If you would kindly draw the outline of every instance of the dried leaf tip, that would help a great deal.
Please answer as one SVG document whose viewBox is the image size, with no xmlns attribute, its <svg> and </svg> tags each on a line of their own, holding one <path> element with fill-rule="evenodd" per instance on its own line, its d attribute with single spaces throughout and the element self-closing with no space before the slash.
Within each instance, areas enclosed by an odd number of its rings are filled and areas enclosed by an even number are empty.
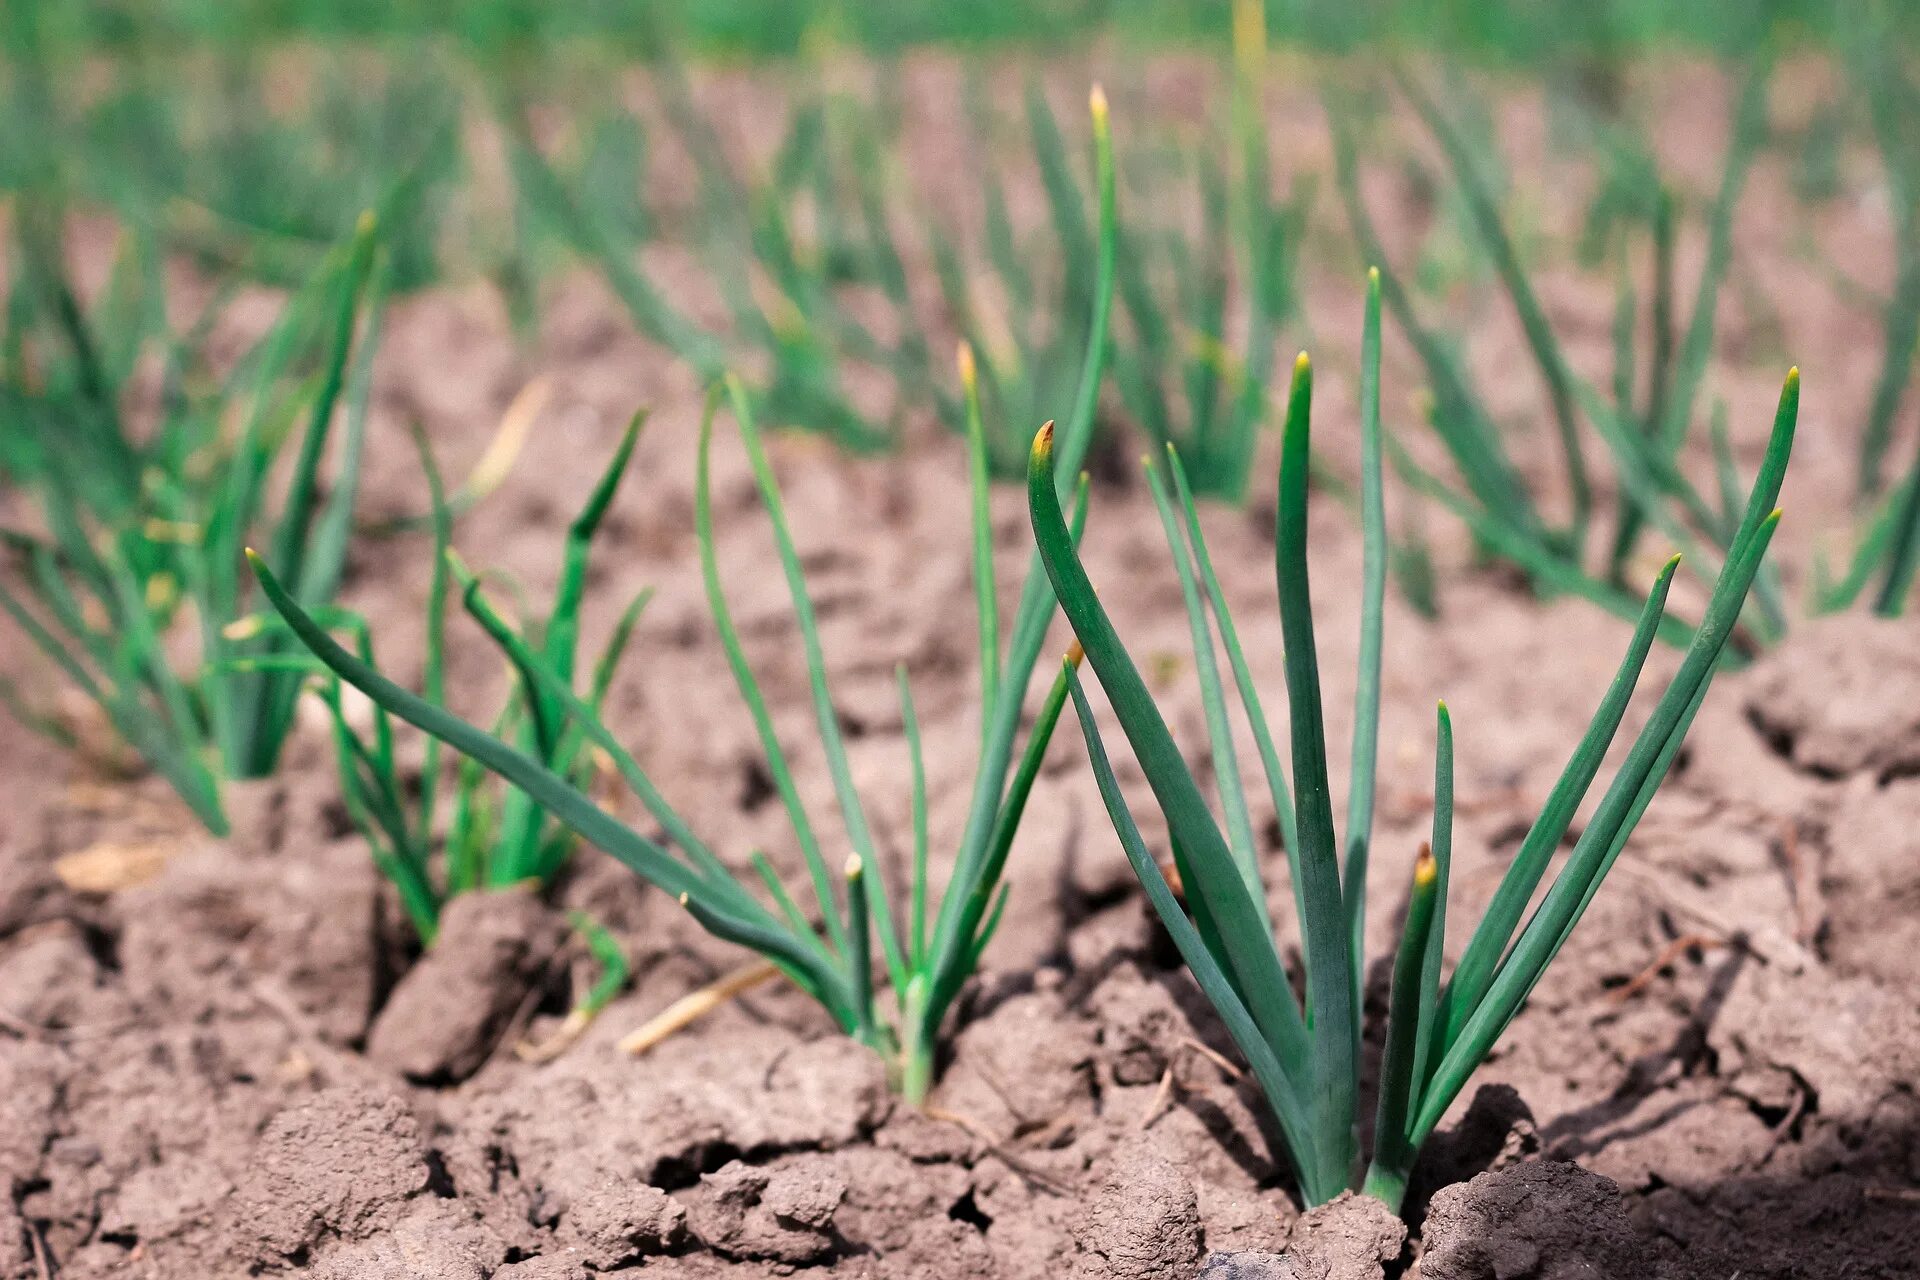
<svg viewBox="0 0 1920 1280">
<path fill-rule="evenodd" d="M 690 896 L 687 892 L 683 892 L 678 895 L 678 902 L 683 907 L 690 907 Z"/>
<path fill-rule="evenodd" d="M 1294 364 L 1294 372 L 1295 378 L 1311 374 L 1311 362 L 1309 354 L 1303 350 L 1296 357 Z"/>
<path fill-rule="evenodd" d="M 1422 842 L 1416 861 L 1414 872 L 1414 884 L 1417 889 L 1424 889 L 1432 885 L 1437 877 L 1437 863 L 1429 843 Z"/>
<path fill-rule="evenodd" d="M 1109 115 L 1109 106 L 1107 97 L 1102 86 L 1096 83 L 1091 89 L 1089 96 L 1089 109 L 1096 129 L 1103 131 L 1108 127 Z"/>
<path fill-rule="evenodd" d="M 1085 653 L 1081 642 L 1076 638 L 1070 645 L 1065 655 L 1064 661 L 1067 667 L 1077 670 L 1083 663 Z"/>
<path fill-rule="evenodd" d="M 863 876 L 864 865 L 861 857 L 857 854 L 852 854 L 847 859 L 844 868 L 844 875 L 848 881 L 857 881 Z"/>
<path fill-rule="evenodd" d="M 1370 266 L 1368 269 L 1368 284 L 1370 289 L 1379 289 L 1381 281 L 1381 274 L 1378 266 Z"/>
<path fill-rule="evenodd" d="M 1039 430 L 1035 437 L 1032 448 L 1032 453 L 1035 460 L 1050 466 L 1054 443 L 1054 421 L 1048 420 Z"/>
<path fill-rule="evenodd" d="M 958 344 L 956 359 L 960 379 L 964 387 L 970 395 L 974 391 L 977 381 L 977 372 L 973 350 L 969 342 L 963 340 Z"/>
</svg>

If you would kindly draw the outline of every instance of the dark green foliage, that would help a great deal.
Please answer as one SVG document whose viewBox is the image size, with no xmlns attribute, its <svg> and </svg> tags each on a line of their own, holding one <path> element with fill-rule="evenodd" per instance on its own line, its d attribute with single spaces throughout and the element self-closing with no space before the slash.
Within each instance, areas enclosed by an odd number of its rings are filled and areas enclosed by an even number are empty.
<svg viewBox="0 0 1920 1280">
<path fill-rule="evenodd" d="M 1043 429 L 1031 453 L 1029 500 L 1035 536 L 1058 595 L 1164 817 L 1184 899 L 1176 897 L 1136 825 L 1107 756 L 1087 693 L 1071 671 L 1068 679 L 1098 783 L 1117 834 L 1159 917 L 1263 1087 L 1307 1204 L 1320 1204 L 1350 1187 L 1356 1162 L 1359 926 L 1364 910 L 1378 722 L 1384 523 L 1379 517 L 1379 340 L 1381 276 L 1370 286 L 1363 349 L 1363 510 L 1367 518 L 1355 750 L 1344 868 L 1334 829 L 1308 579 L 1307 528 L 1311 371 L 1304 354 L 1296 364 L 1280 467 L 1275 563 L 1285 648 L 1294 779 L 1290 796 L 1203 545 L 1193 503 L 1182 487 L 1185 529 L 1162 496 L 1162 516 L 1188 604 L 1225 826 L 1223 831 L 1081 565 L 1055 491 L 1053 434 Z M 1676 562 L 1660 571 L 1616 678 L 1448 981 L 1441 974 L 1452 808 L 1452 729 L 1444 703 L 1439 714 L 1434 838 L 1417 860 L 1395 970 L 1367 1192 L 1398 1208 L 1418 1151 L 1563 944 L 1665 776 L 1712 678 L 1780 515 L 1775 509 L 1799 406 L 1797 371 L 1785 383 L 1766 459 L 1732 535 L 1730 557 L 1681 664 L 1534 915 L 1520 928 L 1521 918 L 1607 754 L 1659 625 Z M 1273 934 L 1233 755 L 1206 607 L 1192 584 L 1196 573 L 1209 583 L 1208 601 L 1240 689 L 1242 706 L 1268 772 L 1274 811 L 1284 836 L 1304 948 L 1304 1003 L 1298 1000 Z"/>
</svg>

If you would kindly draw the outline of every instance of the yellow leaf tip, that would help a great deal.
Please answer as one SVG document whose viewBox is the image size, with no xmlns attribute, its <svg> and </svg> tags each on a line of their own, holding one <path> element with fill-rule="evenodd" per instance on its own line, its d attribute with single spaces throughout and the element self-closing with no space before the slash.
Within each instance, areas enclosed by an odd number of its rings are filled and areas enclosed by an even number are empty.
<svg viewBox="0 0 1920 1280">
<path fill-rule="evenodd" d="M 1414 872 L 1414 881 L 1417 888 L 1424 888 L 1431 886 L 1437 878 L 1437 862 L 1428 843 L 1423 842 L 1416 860 Z"/>
<path fill-rule="evenodd" d="M 1296 376 L 1304 375 L 1311 372 L 1311 360 L 1309 354 L 1303 350 L 1295 357 L 1294 368 Z"/>
<path fill-rule="evenodd" d="M 1054 443 L 1054 422 L 1050 420 L 1041 426 L 1035 437 L 1032 448 L 1033 457 L 1040 462 L 1050 464 Z"/>
<path fill-rule="evenodd" d="M 1089 110 L 1096 127 L 1104 129 L 1107 125 L 1109 117 L 1109 104 L 1103 86 L 1095 82 L 1090 91 L 1089 98 Z"/>
<path fill-rule="evenodd" d="M 1370 286 L 1376 287 L 1380 284 L 1381 276 L 1379 266 L 1370 266 L 1368 270 L 1368 279 Z"/>
<path fill-rule="evenodd" d="M 851 854 L 846 861 L 844 869 L 845 877 L 850 881 L 858 880 L 863 874 L 864 866 L 862 859 L 858 854 Z"/>
<path fill-rule="evenodd" d="M 1077 669 L 1081 666 L 1085 655 L 1083 646 L 1077 637 L 1070 645 L 1066 653 L 1064 661 L 1069 668 Z"/>
<path fill-rule="evenodd" d="M 972 393 L 977 381 L 977 372 L 974 353 L 970 343 L 963 340 L 958 344 L 956 359 L 960 378 L 965 388 Z"/>
</svg>

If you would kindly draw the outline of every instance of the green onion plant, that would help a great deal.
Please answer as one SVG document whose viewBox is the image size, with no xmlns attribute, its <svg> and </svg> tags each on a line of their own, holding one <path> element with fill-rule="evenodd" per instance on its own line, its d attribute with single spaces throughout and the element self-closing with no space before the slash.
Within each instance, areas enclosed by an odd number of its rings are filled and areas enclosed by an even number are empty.
<svg viewBox="0 0 1920 1280">
<path fill-rule="evenodd" d="M 1882 307 L 1883 352 L 1863 435 L 1857 481 L 1862 496 L 1877 494 L 1885 483 L 1884 472 L 1895 420 L 1911 384 L 1914 353 L 1920 342 L 1920 147 L 1911 125 L 1920 106 L 1920 88 L 1912 80 L 1902 53 L 1905 46 L 1887 36 L 1887 14 L 1882 10 L 1863 22 L 1847 63 L 1865 99 L 1884 174 L 1895 239 L 1893 288 Z"/>
<path fill-rule="evenodd" d="M 577 844 L 577 836 L 521 791 L 500 784 L 472 758 L 461 760 L 449 777 L 442 768 L 440 739 L 427 734 L 416 773 L 402 756 L 393 714 L 377 702 L 364 729 L 349 710 L 342 681 L 301 646 L 300 653 L 254 664 L 321 677 L 318 690 L 329 711 L 343 806 L 397 895 L 423 948 L 435 944 L 446 904 L 458 894 L 532 885 L 544 893 L 560 878 Z M 451 549 L 454 509 L 423 433 L 415 433 L 430 497 L 433 558 L 428 592 L 421 701 L 445 712 L 445 640 L 449 599 L 457 587 L 464 610 L 499 649 L 513 675 L 509 696 L 491 725 L 492 734 L 583 794 L 592 792 L 596 771 L 595 748 L 562 701 L 541 680 L 562 684 L 572 699 L 579 663 L 580 619 L 592 545 L 632 455 L 644 419 L 637 415 L 567 531 L 557 585 L 545 616 L 511 621 L 485 597 L 482 581 Z M 627 982 L 631 969 L 616 939 L 592 917 L 575 910 L 567 918 L 598 973 L 550 1043 L 521 1051 L 537 1058 L 552 1056 L 578 1036 Z M 652 592 L 644 589 L 623 610 L 593 665 L 577 701 L 597 715 Z M 373 637 L 360 616 L 337 610 L 330 615 L 334 629 L 348 634 L 359 661 L 374 667 Z M 275 612 L 275 628 L 290 636 L 293 629 Z"/>
<path fill-rule="evenodd" d="M 1237 502 L 1244 498 L 1259 431 L 1266 422 L 1277 329 L 1296 312 L 1296 259 L 1314 191 L 1303 182 L 1282 202 L 1273 198 L 1264 109 L 1267 33 L 1263 0 L 1236 0 L 1227 165 L 1206 148 L 1199 151 L 1201 230 L 1196 244 L 1179 228 L 1126 227 L 1118 292 L 1129 322 L 1117 338 L 1113 376 L 1129 412 L 1158 446 L 1177 445 L 1195 491 Z M 1230 326 L 1229 312 L 1237 306 L 1245 320 Z M 1167 392 L 1170 377 L 1177 383 L 1178 394 Z"/>
<path fill-rule="evenodd" d="M 985 84 L 976 77 L 967 84 L 967 104 L 981 161 L 976 166 L 983 243 L 972 246 L 938 214 L 924 222 L 947 317 L 972 349 L 977 390 L 989 422 L 1003 425 L 986 440 L 990 469 L 995 476 L 1017 475 L 1024 455 L 1027 427 L 1072 394 L 1088 341 L 1092 297 L 1098 285 L 1100 245 L 1062 127 L 1040 85 L 1029 82 L 1024 95 L 1024 123 L 1034 171 L 1047 204 L 1046 232 L 1024 236 L 1013 219 L 997 143 L 1002 130 Z M 1122 263 L 1118 288 L 1124 301 L 1129 269 Z"/>
<path fill-rule="evenodd" d="M 730 158 L 713 121 L 700 109 L 678 63 L 665 57 L 654 64 L 668 123 L 696 164 L 695 245 L 731 320 L 719 332 L 694 320 L 656 284 L 635 252 L 655 221 L 651 213 L 637 225 L 594 185 L 608 178 L 645 181 L 640 157 L 606 159 L 608 126 L 644 138 L 639 122 L 617 111 L 595 132 L 572 183 L 533 141 L 520 108 L 501 107 L 520 204 L 533 218 L 555 229 L 574 251 L 600 270 L 643 332 L 672 349 L 710 383 L 743 360 L 767 371 L 752 383 L 755 411 L 773 424 L 815 430 L 848 447 L 869 452 L 894 443 L 895 424 L 874 421 L 855 406 L 842 385 L 848 365 L 881 369 L 905 395 L 932 399 L 957 423 L 959 404 L 934 381 L 927 339 L 911 303 L 904 264 L 889 221 L 887 169 L 877 113 L 848 96 L 804 98 L 792 113 L 786 136 L 764 175 L 746 172 Z M 845 294 L 856 285 L 887 302 L 892 339 L 860 320 Z"/>
<path fill-rule="evenodd" d="M 432 735 L 519 788 L 529 801 L 678 900 L 713 934 L 758 951 L 825 1008 L 843 1030 L 882 1053 L 902 1094 L 919 1103 L 932 1085 L 939 1029 L 1000 921 L 1007 897 L 1001 875 L 1048 740 L 1067 697 L 1067 675 L 1058 675 L 1017 753 L 1028 690 L 1055 609 L 1047 574 L 1035 555 L 1008 634 L 1002 635 L 987 509 L 985 433 L 965 358 L 969 413 L 968 454 L 974 526 L 973 558 L 981 657 L 981 737 L 966 823 L 937 902 L 929 859 L 924 769 L 912 699 L 904 671 L 900 675 L 901 717 L 910 760 L 914 847 L 904 892 L 889 889 L 862 798 L 853 784 L 811 600 L 748 390 L 729 377 L 710 396 L 702 434 L 694 516 L 708 603 L 741 698 L 752 720 L 806 872 L 811 902 L 804 908 L 763 852 L 751 856 L 752 880 L 722 859 L 677 812 L 644 770 L 545 656 L 513 641 L 507 628 L 489 628 L 513 653 L 516 670 L 554 706 L 556 733 L 577 734 L 605 754 L 665 835 L 656 841 L 613 818 L 576 784 L 526 749 L 459 719 L 435 701 L 404 689 L 334 640 L 261 561 L 254 562 L 267 596 L 322 664 L 392 715 Z M 817 726 L 851 856 L 838 869 L 829 863 L 822 834 L 797 792 L 788 758 L 732 617 L 716 553 L 709 464 L 715 414 L 723 400 L 733 413 L 768 517 L 799 630 Z M 1100 200 L 1100 263 L 1082 375 L 1060 447 L 1071 475 L 1086 453 L 1106 352 L 1116 252 L 1112 159 L 1105 99 L 1096 89 L 1092 103 Z M 892 989 L 891 1011 L 882 1012 L 880 978 Z"/>
<path fill-rule="evenodd" d="M 394 716 L 377 703 L 364 730 L 349 716 L 342 683 L 301 648 L 299 668 L 326 676 L 320 690 L 330 710 L 343 803 L 383 873 L 392 883 L 422 944 L 433 944 L 444 904 L 459 893 L 531 883 L 545 889 L 561 874 L 575 845 L 575 835 L 517 789 L 493 787 L 484 768 L 464 759 L 449 780 L 440 767 L 440 740 L 428 734 L 416 782 L 398 751 Z M 592 791 L 595 767 L 592 745 L 557 692 L 547 689 L 542 678 L 558 683 L 597 715 L 651 592 L 643 590 L 624 608 L 577 695 L 581 612 L 592 544 L 626 469 L 643 421 L 637 416 L 567 531 L 556 590 L 544 616 L 511 621 L 486 597 L 482 581 L 451 549 L 452 515 L 441 478 L 423 437 L 419 444 L 432 501 L 434 556 L 428 594 L 422 700 L 445 713 L 445 634 L 449 598 L 457 587 L 464 610 L 499 649 L 514 676 L 509 696 L 492 723 L 492 733 L 583 793 Z M 372 667 L 375 660 L 371 635 L 361 619 L 341 614 L 336 627 L 349 632 L 360 661 Z"/>
<path fill-rule="evenodd" d="M 1574 374 L 1515 253 L 1492 192 L 1457 128 L 1419 80 L 1403 72 L 1398 83 L 1442 149 L 1473 214 L 1472 224 L 1521 321 L 1564 438 L 1577 453 L 1579 420 L 1591 421 L 1612 457 L 1619 480 L 1619 517 L 1610 543 L 1604 581 L 1587 573 L 1578 558 L 1552 565 L 1541 547 L 1524 551 L 1542 585 L 1586 595 L 1624 614 L 1629 602 L 1618 589 L 1644 529 L 1651 523 L 1699 562 L 1726 562 L 1743 507 L 1722 402 L 1709 416 L 1715 484 L 1699 487 L 1678 465 L 1711 357 L 1718 295 L 1729 274 L 1734 210 L 1766 131 L 1768 64 L 1763 58 L 1749 73 L 1735 106 L 1732 142 L 1707 220 L 1707 254 L 1684 331 L 1676 316 L 1674 270 L 1677 198 L 1660 178 L 1645 139 L 1604 137 L 1609 175 L 1586 227 L 1587 252 L 1613 256 L 1617 275 L 1611 387 L 1606 393 Z M 1863 494 L 1877 488 L 1894 415 L 1904 392 L 1920 320 L 1920 275 L 1909 281 L 1908 258 L 1920 253 L 1919 223 L 1900 193 L 1919 190 L 1912 179 L 1920 167 L 1897 123 L 1915 96 L 1899 69 L 1876 59 L 1864 75 L 1890 189 L 1895 193 L 1899 272 L 1884 314 L 1882 366 L 1861 444 L 1860 483 Z M 1845 573 L 1835 582 L 1820 564 L 1803 606 L 1813 615 L 1845 610 L 1873 587 L 1875 612 L 1897 616 L 1910 598 L 1920 534 L 1920 464 L 1920 458 L 1864 524 Z M 1777 570 L 1769 563 L 1761 568 L 1746 626 L 1759 644 L 1777 642 L 1788 626 L 1788 606 Z M 1636 226 L 1648 234 L 1652 277 L 1648 351 L 1639 350 L 1640 308 L 1625 252 Z M 1476 531 L 1499 526 L 1498 512 L 1470 510 L 1470 501 L 1413 464 L 1401 453 L 1396 456 L 1412 481 L 1467 516 Z M 1578 527 L 1569 534 L 1570 553 L 1583 545 L 1583 484 L 1570 464 Z M 1516 531 L 1505 527 L 1496 536 L 1512 546 Z"/>
<path fill-rule="evenodd" d="M 1799 373 L 1787 375 L 1764 464 L 1748 495 L 1728 559 L 1680 665 L 1538 906 L 1526 915 L 1622 721 L 1662 615 L 1676 561 L 1663 566 L 1642 609 L 1618 672 L 1449 976 L 1444 969 L 1453 792 L 1452 727 L 1445 704 L 1438 711 L 1433 834 L 1414 865 L 1393 973 L 1369 1163 L 1360 1177 L 1359 1088 L 1362 953 L 1376 770 L 1386 539 L 1382 508 L 1379 358 L 1382 276 L 1370 277 L 1363 342 L 1361 408 L 1364 548 L 1358 693 L 1344 844 L 1336 839 L 1308 579 L 1307 522 L 1311 369 L 1304 353 L 1294 367 L 1280 463 L 1275 564 L 1284 641 L 1292 771 L 1289 783 L 1213 567 L 1177 450 L 1149 473 L 1187 604 L 1225 828 L 1216 817 L 1082 566 L 1055 487 L 1055 437 L 1043 428 L 1031 451 L 1029 502 L 1035 538 L 1054 588 L 1166 821 L 1180 889 L 1161 872 L 1121 793 L 1086 691 L 1074 670 L 1065 671 L 1098 784 L 1118 837 L 1155 910 L 1263 1089 L 1306 1204 L 1320 1204 L 1355 1185 L 1398 1210 L 1418 1153 L 1565 942 L 1666 774 L 1703 699 L 1779 519 L 1774 507 L 1793 440 Z M 1249 805 L 1235 765 L 1233 731 L 1211 630 L 1216 626 L 1279 820 L 1304 947 L 1301 999 L 1274 938 Z"/>
<path fill-rule="evenodd" d="M 1332 104 L 1338 177 L 1351 225 L 1362 251 L 1381 264 L 1383 297 L 1426 369 L 1431 388 L 1429 419 L 1462 478 L 1459 488 L 1419 466 L 1404 449 L 1392 448 L 1393 460 L 1411 484 L 1461 517 L 1484 549 L 1517 565 L 1543 593 L 1579 595 L 1627 619 L 1638 615 L 1639 603 L 1624 584 L 1630 560 L 1645 530 L 1652 527 L 1686 553 L 1686 565 L 1705 587 L 1730 558 L 1742 511 L 1737 485 L 1703 490 L 1679 466 L 1712 356 L 1717 300 L 1730 266 L 1733 214 L 1765 132 L 1770 64 L 1763 57 L 1748 73 L 1735 106 L 1733 132 L 1717 192 L 1706 215 L 1707 254 L 1684 328 L 1675 312 L 1673 250 L 1678 215 L 1676 198 L 1662 182 L 1645 146 L 1615 132 L 1602 138 L 1607 181 L 1586 229 L 1587 251 L 1611 238 L 1617 270 L 1613 377 L 1604 391 L 1575 372 L 1527 276 L 1481 155 L 1419 77 L 1400 69 L 1395 82 L 1437 144 L 1468 211 L 1468 224 L 1515 311 L 1551 408 L 1571 503 L 1567 524 L 1553 524 L 1523 482 L 1500 431 L 1458 353 L 1418 313 L 1412 293 L 1392 269 L 1359 192 L 1357 143 L 1347 113 Z M 1596 496 L 1586 452 L 1588 430 L 1599 436 L 1618 480 L 1618 516 L 1603 569 L 1592 566 L 1589 547 Z M 1787 621 L 1775 572 L 1763 568 L 1743 628 L 1754 643 L 1771 643 L 1783 633 Z M 1653 278 L 1650 324 L 1640 323 L 1638 294 L 1626 269 L 1628 236 L 1642 226 L 1650 243 Z M 1713 440 L 1718 475 L 1731 469 L 1730 447 L 1722 431 Z M 1690 629 L 1670 619 L 1661 634 L 1674 643 L 1685 643 Z M 1643 326 L 1651 334 L 1645 359 L 1638 350 Z"/>
<path fill-rule="evenodd" d="M 226 832 L 219 783 L 270 774 L 290 731 L 301 677 L 270 662 L 291 640 L 259 627 L 241 551 L 256 538 L 295 598 L 308 609 L 329 609 L 344 570 L 357 488 L 382 284 L 372 214 L 288 303 L 276 325 L 230 374 L 216 379 L 201 366 L 199 347 L 214 310 L 184 336 L 170 332 L 153 243 L 135 234 L 104 299 L 85 309 L 61 265 L 59 216 L 50 212 L 20 220 L 22 275 L 8 304 L 3 399 L 11 414 L 6 464 L 30 495 L 35 528 L 4 530 L 11 570 L 0 586 L 0 608 L 72 685 L 96 704 L 115 734 L 167 781 L 211 831 Z M 150 430 L 129 420 L 129 383 L 141 354 L 157 351 L 166 371 L 158 422 Z M 57 731 L 58 724 L 9 683 L 6 700 L 36 727 Z M 183 659 L 176 634 L 198 645 L 198 660 Z"/>
</svg>

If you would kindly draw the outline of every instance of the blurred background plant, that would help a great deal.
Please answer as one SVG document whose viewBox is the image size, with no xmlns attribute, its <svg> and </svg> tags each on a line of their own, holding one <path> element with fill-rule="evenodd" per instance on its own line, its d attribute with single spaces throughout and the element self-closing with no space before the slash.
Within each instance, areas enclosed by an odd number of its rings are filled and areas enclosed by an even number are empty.
<svg viewBox="0 0 1920 1280">
<path fill-rule="evenodd" d="M 226 295 L 217 293 L 184 333 L 170 326 L 155 244 L 136 227 L 121 241 L 107 289 L 91 305 L 83 304 L 66 269 L 60 205 L 26 201 L 16 212 L 18 274 L 7 297 L 0 402 L 7 416 L 0 470 L 16 489 L 3 536 L 11 571 L 0 587 L 0 608 L 65 682 L 87 698 L 115 740 L 166 779 L 210 830 L 226 832 L 220 782 L 270 775 L 291 730 L 301 677 L 267 662 L 289 639 L 257 626 L 243 550 L 256 541 L 308 608 L 328 612 L 345 569 L 365 435 L 367 397 L 386 271 L 376 263 L 376 217 L 365 212 L 353 237 L 324 255 L 309 281 L 293 292 L 272 328 L 225 374 L 211 369 L 203 347 Z M 86 733 L 71 714 L 28 695 L 22 672 L 0 674 L 5 704 L 25 725 L 72 744 Z M 135 372 L 149 358 L 163 370 L 150 422 L 137 422 Z M 345 424 L 330 454 L 336 419 Z"/>
</svg>

